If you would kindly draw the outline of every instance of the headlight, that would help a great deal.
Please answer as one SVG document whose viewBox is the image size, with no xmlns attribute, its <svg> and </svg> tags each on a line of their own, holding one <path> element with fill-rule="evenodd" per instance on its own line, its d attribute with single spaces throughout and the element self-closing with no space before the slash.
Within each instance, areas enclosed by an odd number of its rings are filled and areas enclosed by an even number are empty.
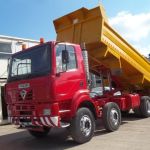
<svg viewBox="0 0 150 150">
<path fill-rule="evenodd" d="M 43 111 L 43 115 L 46 115 L 44 116 L 49 115 L 51 114 L 51 110 L 49 109 L 44 109 Z"/>
</svg>

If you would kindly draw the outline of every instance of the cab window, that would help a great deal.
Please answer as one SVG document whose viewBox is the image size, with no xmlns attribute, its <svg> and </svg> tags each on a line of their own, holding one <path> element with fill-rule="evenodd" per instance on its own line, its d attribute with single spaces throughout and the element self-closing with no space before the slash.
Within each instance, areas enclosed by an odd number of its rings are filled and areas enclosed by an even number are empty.
<svg viewBox="0 0 150 150">
<path fill-rule="evenodd" d="M 57 73 L 62 72 L 65 70 L 67 70 L 65 71 L 75 69 L 77 68 L 77 64 L 75 50 L 73 46 L 69 45 L 68 44 L 65 48 L 65 45 L 61 44 L 58 44 L 56 47 L 56 71 Z M 64 64 L 62 62 L 62 51 L 66 49 L 68 52 L 69 59 L 68 63 Z"/>
</svg>

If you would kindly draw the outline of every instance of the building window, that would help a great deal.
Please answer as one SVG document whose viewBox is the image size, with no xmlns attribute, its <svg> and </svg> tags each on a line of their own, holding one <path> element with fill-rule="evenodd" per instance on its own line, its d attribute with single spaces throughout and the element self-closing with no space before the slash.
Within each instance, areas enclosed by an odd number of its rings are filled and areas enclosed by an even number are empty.
<svg viewBox="0 0 150 150">
<path fill-rule="evenodd" d="M 0 42 L 0 59 L 7 59 L 11 57 L 12 52 L 11 43 L 4 43 Z"/>
<path fill-rule="evenodd" d="M 11 44 L 12 43 L 0 43 L 0 53 L 12 53 Z"/>
</svg>

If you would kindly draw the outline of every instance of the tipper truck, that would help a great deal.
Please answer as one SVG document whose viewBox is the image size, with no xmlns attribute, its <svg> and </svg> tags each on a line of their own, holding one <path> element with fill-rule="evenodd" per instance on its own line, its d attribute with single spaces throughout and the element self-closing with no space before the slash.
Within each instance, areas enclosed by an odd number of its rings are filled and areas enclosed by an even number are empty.
<svg viewBox="0 0 150 150">
<path fill-rule="evenodd" d="M 142 117 L 150 117 L 150 65 L 149 61 L 140 54 L 110 26 L 104 10 L 102 6 L 98 6 L 98 7 L 91 9 L 82 8 L 76 11 L 54 20 L 54 24 L 57 35 L 57 41 L 43 42 L 42 38 L 39 45 L 30 48 L 24 49 L 20 52 L 13 54 L 9 66 L 9 71 L 8 80 L 5 89 L 5 95 L 8 106 L 7 108 L 10 122 L 28 130 L 30 134 L 36 137 L 41 137 L 46 136 L 52 127 L 64 128 L 68 129 L 72 138 L 79 143 L 84 143 L 89 141 L 93 137 L 95 129 L 95 121 L 102 118 L 105 129 L 110 132 L 117 130 L 121 123 L 121 113 L 128 112 L 132 109 L 136 114 Z"/>
</svg>

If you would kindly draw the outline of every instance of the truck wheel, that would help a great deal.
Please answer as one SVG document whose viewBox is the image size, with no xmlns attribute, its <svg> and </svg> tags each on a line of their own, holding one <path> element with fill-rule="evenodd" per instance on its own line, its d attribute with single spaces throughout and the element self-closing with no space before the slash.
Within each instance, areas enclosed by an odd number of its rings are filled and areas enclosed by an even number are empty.
<svg viewBox="0 0 150 150">
<path fill-rule="evenodd" d="M 141 102 L 140 107 L 141 116 L 145 118 L 150 117 L 150 97 L 146 96 L 142 96 L 141 98 Z"/>
<path fill-rule="evenodd" d="M 87 108 L 79 108 L 77 112 L 75 117 L 72 119 L 70 127 L 70 133 L 74 141 L 76 141 L 76 142 L 81 144 L 86 142 L 90 141 L 93 136 L 95 128 L 95 120 L 91 111 Z"/>
<path fill-rule="evenodd" d="M 47 136 L 50 130 L 50 128 L 46 128 L 46 127 L 42 130 L 44 131 L 37 131 L 28 129 L 30 130 L 28 130 L 31 135 L 37 138 L 41 138 Z"/>
<path fill-rule="evenodd" d="M 118 129 L 121 123 L 121 113 L 119 108 L 117 104 L 112 102 L 110 102 L 106 104 L 105 105 L 103 109 L 103 116 L 102 116 L 105 129 L 110 132 L 114 131 Z"/>
</svg>

